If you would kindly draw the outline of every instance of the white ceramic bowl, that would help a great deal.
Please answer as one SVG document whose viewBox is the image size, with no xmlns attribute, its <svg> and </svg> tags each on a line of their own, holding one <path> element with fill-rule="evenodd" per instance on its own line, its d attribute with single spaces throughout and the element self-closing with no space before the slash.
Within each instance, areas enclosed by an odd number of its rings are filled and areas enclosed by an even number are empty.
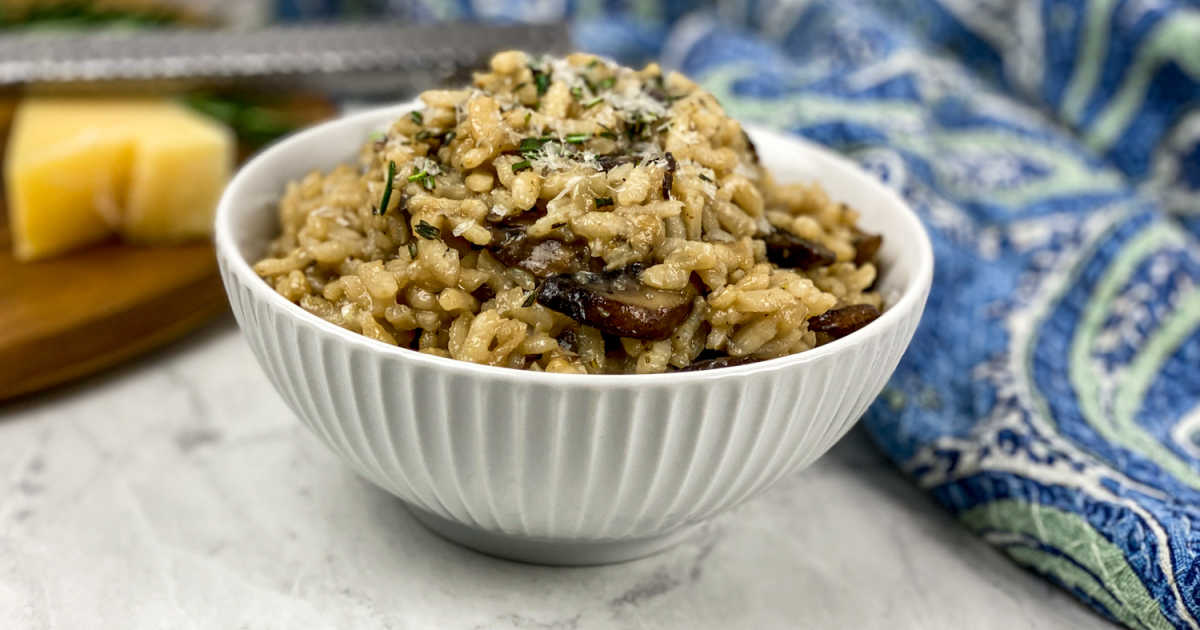
<svg viewBox="0 0 1200 630">
<path fill-rule="evenodd" d="M 272 146 L 248 163 L 227 187 L 216 216 L 216 245 L 222 276 L 239 325 L 273 385 L 304 423 L 358 473 L 404 500 L 417 518 L 440 535 L 491 554 L 538 563 L 583 564 L 619 561 L 652 553 L 680 539 L 692 526 L 759 493 L 781 477 L 812 464 L 854 424 L 891 376 L 919 321 L 931 282 L 933 263 L 930 243 L 917 217 L 896 194 L 846 160 L 811 144 L 760 129 L 748 129 L 762 159 L 781 181 L 818 179 L 832 196 L 859 209 L 863 228 L 884 234 L 880 288 L 889 301 L 884 314 L 861 331 L 805 353 L 721 370 L 650 375 L 569 375 L 510 370 L 431 356 L 377 342 L 317 318 L 277 294 L 250 269 L 279 228 L 273 205 L 289 180 L 351 160 L 368 134 L 412 109 L 406 105 L 362 112 L 309 129 Z"/>
</svg>

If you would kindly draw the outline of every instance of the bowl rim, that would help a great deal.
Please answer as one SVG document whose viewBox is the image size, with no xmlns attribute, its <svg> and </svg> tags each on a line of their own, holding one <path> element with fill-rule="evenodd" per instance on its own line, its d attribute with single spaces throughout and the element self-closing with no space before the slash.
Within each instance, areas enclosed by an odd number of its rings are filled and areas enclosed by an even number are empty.
<svg viewBox="0 0 1200 630">
<path fill-rule="evenodd" d="M 867 343 L 901 324 L 908 313 L 922 311 L 932 281 L 934 262 L 932 246 L 926 229 L 909 204 L 895 191 L 843 156 L 830 149 L 800 137 L 757 125 L 741 123 L 750 134 L 776 136 L 821 154 L 823 158 L 864 178 L 901 211 L 901 220 L 917 238 L 904 246 L 906 255 L 916 256 L 913 274 L 897 300 L 874 321 L 854 333 L 802 352 L 748 364 L 711 370 L 683 371 L 648 374 L 581 374 L 542 372 L 487 365 L 429 354 L 380 342 L 327 321 L 301 308 L 278 293 L 257 275 L 236 245 L 232 224 L 242 189 L 257 176 L 257 170 L 293 145 L 310 138 L 328 133 L 339 127 L 355 127 L 369 120 L 397 118 L 420 106 L 419 99 L 404 103 L 367 109 L 326 121 L 281 138 L 259 152 L 240 168 L 222 193 L 215 216 L 214 240 L 218 257 L 223 259 L 223 272 L 234 276 L 248 287 L 254 298 L 343 342 L 367 351 L 412 362 L 419 367 L 450 370 L 483 378 L 572 387 L 598 387 L 640 385 L 662 385 L 750 376 L 758 373 L 785 369 L 817 361 Z M 254 205 L 242 202 L 246 208 Z"/>
</svg>

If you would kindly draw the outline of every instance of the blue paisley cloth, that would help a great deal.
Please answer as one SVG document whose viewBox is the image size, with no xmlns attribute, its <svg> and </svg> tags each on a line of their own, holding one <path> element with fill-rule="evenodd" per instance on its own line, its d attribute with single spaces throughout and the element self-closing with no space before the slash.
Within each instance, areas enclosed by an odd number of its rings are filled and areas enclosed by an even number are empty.
<svg viewBox="0 0 1200 630">
<path fill-rule="evenodd" d="M 654 59 L 696 78 L 736 117 L 807 137 L 845 154 L 907 197 L 931 233 L 937 262 L 932 294 L 916 337 L 887 389 L 864 418 L 865 428 L 893 461 L 967 526 L 1018 562 L 1067 589 L 1102 614 L 1132 628 L 1200 628 L 1200 2 L 1193 0 L 905 0 L 718 3 L 572 1 L 444 3 L 390 2 L 392 13 L 411 19 L 544 20 L 571 17 L 579 46 L 632 64 Z"/>
</svg>

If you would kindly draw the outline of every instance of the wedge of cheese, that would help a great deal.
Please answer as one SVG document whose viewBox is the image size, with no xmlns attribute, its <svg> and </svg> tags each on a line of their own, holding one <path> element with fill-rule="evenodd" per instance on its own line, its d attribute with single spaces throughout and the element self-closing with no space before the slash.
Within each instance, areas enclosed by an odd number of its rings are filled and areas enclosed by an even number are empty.
<svg viewBox="0 0 1200 630">
<path fill-rule="evenodd" d="M 209 234 L 218 197 L 233 167 L 235 141 L 229 129 L 165 99 L 29 98 L 20 103 L 14 117 L 5 160 L 5 178 L 15 256 L 23 261 L 47 257 L 105 238 L 115 232 L 130 241 L 149 244 L 172 242 Z"/>
</svg>

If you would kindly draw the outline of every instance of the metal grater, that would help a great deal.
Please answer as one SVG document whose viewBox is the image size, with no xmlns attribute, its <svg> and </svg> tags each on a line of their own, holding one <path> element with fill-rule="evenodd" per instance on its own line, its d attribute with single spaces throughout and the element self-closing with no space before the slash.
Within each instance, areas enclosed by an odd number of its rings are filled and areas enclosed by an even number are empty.
<svg viewBox="0 0 1200 630">
<path fill-rule="evenodd" d="M 277 85 L 304 87 L 347 98 L 385 97 L 466 76 L 470 70 L 485 67 L 488 56 L 499 50 L 513 48 L 536 52 L 564 53 L 569 46 L 568 30 L 563 23 L 498 26 L 454 23 L 411 26 L 387 23 L 289 26 L 247 30 L 210 30 L 186 29 L 53 33 L 42 32 L 0 35 L 0 87 L 32 86 L 42 90 L 162 91 L 215 86 L 271 87 Z"/>
</svg>

